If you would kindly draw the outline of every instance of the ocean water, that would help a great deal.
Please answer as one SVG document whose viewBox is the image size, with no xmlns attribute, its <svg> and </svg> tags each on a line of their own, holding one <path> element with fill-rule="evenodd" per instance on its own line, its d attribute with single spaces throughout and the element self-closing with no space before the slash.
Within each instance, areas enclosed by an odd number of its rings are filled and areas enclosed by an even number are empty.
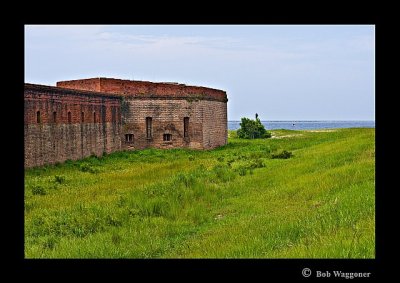
<svg viewBox="0 0 400 283">
<path fill-rule="evenodd" d="M 279 129 L 300 130 L 328 129 L 335 128 L 375 128 L 375 121 L 261 121 L 267 130 Z M 228 130 L 235 130 L 240 128 L 240 121 L 228 121 Z"/>
</svg>

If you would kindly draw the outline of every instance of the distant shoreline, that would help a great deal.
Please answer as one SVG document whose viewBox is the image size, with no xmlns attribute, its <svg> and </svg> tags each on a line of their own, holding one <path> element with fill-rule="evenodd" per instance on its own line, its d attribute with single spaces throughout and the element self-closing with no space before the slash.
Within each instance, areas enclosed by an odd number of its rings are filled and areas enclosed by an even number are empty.
<svg viewBox="0 0 400 283">
<path fill-rule="evenodd" d="M 315 120 L 305 120 L 301 121 L 299 120 L 289 120 L 285 121 L 279 120 L 274 121 L 272 120 L 270 121 L 261 121 L 267 130 L 281 129 L 294 130 L 316 130 L 320 129 L 343 128 L 375 128 L 375 120 Z M 232 120 L 228 122 L 228 130 L 237 130 L 240 126 L 240 121 Z"/>
<path fill-rule="evenodd" d="M 261 122 L 374 122 L 375 124 L 375 120 L 261 120 Z M 241 120 L 228 120 L 228 122 L 241 122 Z"/>
</svg>

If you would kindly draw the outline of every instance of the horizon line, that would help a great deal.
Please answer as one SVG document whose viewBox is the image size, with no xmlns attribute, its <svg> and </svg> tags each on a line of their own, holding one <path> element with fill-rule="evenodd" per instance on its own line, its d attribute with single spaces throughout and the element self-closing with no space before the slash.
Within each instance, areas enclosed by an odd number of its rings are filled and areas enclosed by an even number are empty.
<svg viewBox="0 0 400 283">
<path fill-rule="evenodd" d="M 375 122 L 375 120 L 259 120 L 262 122 Z M 239 122 L 242 120 L 228 120 L 228 122 Z"/>
</svg>

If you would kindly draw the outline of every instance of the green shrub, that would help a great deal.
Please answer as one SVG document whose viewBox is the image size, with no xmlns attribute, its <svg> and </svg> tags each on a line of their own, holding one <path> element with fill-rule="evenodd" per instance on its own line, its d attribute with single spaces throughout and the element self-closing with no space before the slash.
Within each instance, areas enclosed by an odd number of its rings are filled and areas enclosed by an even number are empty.
<svg viewBox="0 0 400 283">
<path fill-rule="evenodd" d="M 239 138 L 250 139 L 265 138 L 269 138 L 271 137 L 271 133 L 267 132 L 264 126 L 258 117 L 258 114 L 256 114 L 256 119 L 252 120 L 248 118 L 242 117 L 240 125 L 242 127 L 237 130 L 237 135 Z"/>
<path fill-rule="evenodd" d="M 271 155 L 271 158 L 274 159 L 287 159 L 292 157 L 293 156 L 292 152 L 284 150 L 279 152 L 278 152 Z"/>
</svg>

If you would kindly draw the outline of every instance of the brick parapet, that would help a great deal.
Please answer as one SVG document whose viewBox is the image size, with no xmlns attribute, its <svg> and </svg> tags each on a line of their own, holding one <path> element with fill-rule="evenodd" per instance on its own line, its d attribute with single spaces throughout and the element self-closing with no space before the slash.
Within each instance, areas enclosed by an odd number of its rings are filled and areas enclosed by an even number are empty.
<svg viewBox="0 0 400 283">
<path fill-rule="evenodd" d="M 57 87 L 81 90 L 86 90 L 109 93 L 116 94 L 122 96 L 145 98 L 155 98 L 157 97 L 170 99 L 177 98 L 181 99 L 206 100 L 213 100 L 227 102 L 227 97 L 226 92 L 221 90 L 199 86 L 189 86 L 184 84 L 160 82 L 138 81 L 125 80 L 109 78 L 91 78 L 93 79 L 74 80 L 57 82 Z"/>
</svg>

